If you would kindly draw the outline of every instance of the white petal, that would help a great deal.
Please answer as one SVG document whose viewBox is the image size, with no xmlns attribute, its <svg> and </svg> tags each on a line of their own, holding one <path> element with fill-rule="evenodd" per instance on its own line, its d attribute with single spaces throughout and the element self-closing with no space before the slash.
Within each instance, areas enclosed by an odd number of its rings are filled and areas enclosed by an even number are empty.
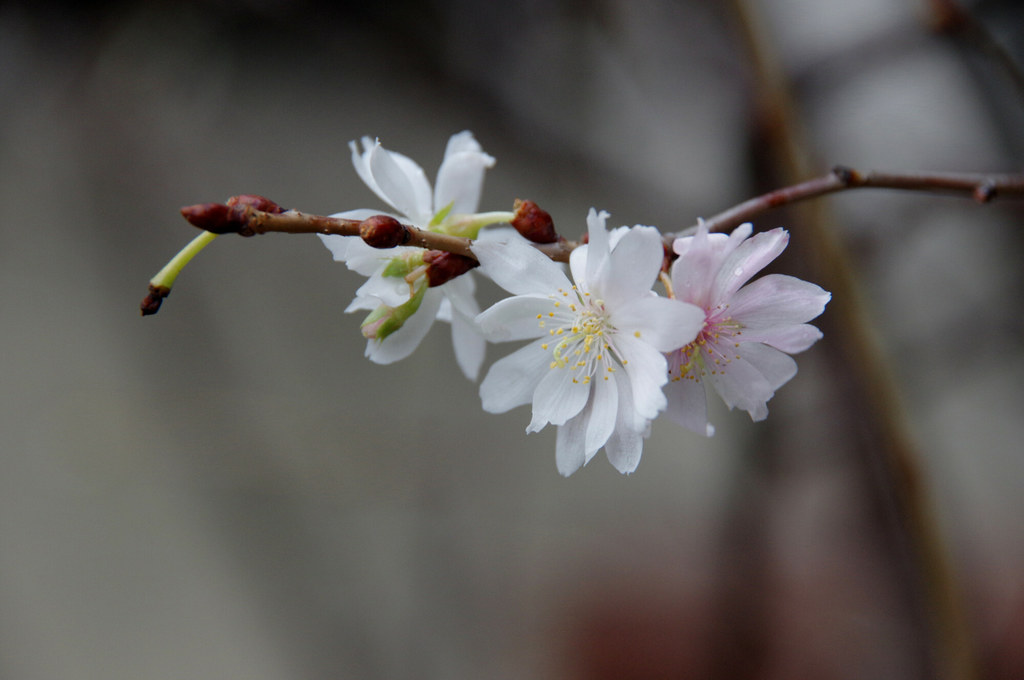
<svg viewBox="0 0 1024 680">
<path fill-rule="evenodd" d="M 470 132 L 466 131 L 450 137 L 444 159 L 439 169 L 435 186 L 434 205 L 435 212 L 452 204 L 451 213 L 456 214 L 466 214 L 476 212 L 482 190 L 484 171 L 495 164 L 495 159 L 483 151 Z"/>
<path fill-rule="evenodd" d="M 480 387 L 480 393 L 483 409 L 490 413 L 503 413 L 518 406 L 529 403 L 539 382 L 550 372 L 549 365 L 552 351 L 541 348 L 541 342 L 534 342 L 497 361 L 491 366 Z"/>
<path fill-rule="evenodd" d="M 739 289 L 732 297 L 729 304 L 729 315 L 747 327 L 766 327 L 805 323 L 821 314 L 830 298 L 830 294 L 818 286 L 791 276 L 776 274 L 769 274 Z"/>
<path fill-rule="evenodd" d="M 368 278 L 358 290 L 356 294 L 358 298 L 373 298 L 390 307 L 396 307 L 408 301 L 411 296 L 410 286 L 403 277 L 383 276 L 375 274 Z"/>
<path fill-rule="evenodd" d="M 619 240 L 609 257 L 606 276 L 600 284 L 594 281 L 590 281 L 588 290 L 603 297 L 611 308 L 632 301 L 649 293 L 657 277 L 664 259 L 664 250 L 660 233 L 655 228 L 638 226 L 629 230 Z"/>
<path fill-rule="evenodd" d="M 630 334 L 651 345 L 660 352 L 667 352 L 684 346 L 693 340 L 703 326 L 705 319 L 705 312 L 694 305 L 682 302 L 678 300 L 653 296 L 634 300 L 627 306 L 613 310 L 609 322 L 623 333 Z"/>
<path fill-rule="evenodd" d="M 609 215 L 606 211 L 597 211 L 592 207 L 587 215 L 588 233 L 588 246 L 585 279 L 584 283 L 589 287 L 593 282 L 605 277 L 603 271 L 607 265 L 610 252 L 609 237 L 606 227 L 606 220 Z M 576 279 L 577 284 L 581 283 L 579 279 Z M 574 270 L 574 278 L 577 272 Z"/>
<path fill-rule="evenodd" d="M 493 241 L 475 242 L 471 249 L 481 263 L 480 268 L 486 275 L 507 291 L 517 295 L 532 294 L 554 294 L 560 290 L 570 291 L 572 286 L 559 266 L 535 248 L 520 239 L 506 242 Z"/>
<path fill-rule="evenodd" d="M 632 473 L 638 465 L 642 454 L 643 440 L 650 422 L 636 416 L 636 411 L 632 404 L 630 385 L 625 379 L 617 378 L 619 385 L 619 395 L 620 403 L 615 428 L 604 447 L 608 460 L 620 473 L 627 474 Z"/>
<path fill-rule="evenodd" d="M 588 461 L 597 451 L 605 445 L 615 428 L 619 405 L 617 380 L 595 380 L 592 384 L 591 402 L 587 406 L 588 418 L 585 442 L 585 449 Z"/>
<path fill-rule="evenodd" d="M 474 318 L 480 311 L 474 295 L 476 286 L 473 274 L 465 274 L 450 280 L 439 287 L 457 311 L 470 319 Z"/>
<path fill-rule="evenodd" d="M 641 417 L 651 420 L 666 406 L 666 400 L 661 388 L 668 380 L 666 359 L 664 355 L 646 343 L 631 336 L 616 336 L 615 347 L 619 352 L 624 363 L 623 367 L 629 380 L 634 408 Z"/>
<path fill-rule="evenodd" d="M 378 185 L 374 178 L 370 168 L 369 159 L 371 152 L 379 145 L 378 141 L 365 136 L 361 138 L 364 151 L 360 152 L 358 143 L 350 140 L 349 145 L 351 152 L 351 158 L 354 168 L 359 176 L 370 189 L 383 201 L 391 205 L 390 201 Z"/>
<path fill-rule="evenodd" d="M 350 243 L 354 240 L 362 241 L 357 237 L 334 235 L 329 235 L 317 234 L 326 248 L 332 253 L 332 257 L 334 261 L 345 262 L 347 258 Z"/>
<path fill-rule="evenodd" d="M 556 440 L 556 465 L 560 474 L 567 477 L 583 466 L 587 460 L 585 452 L 585 433 L 586 417 L 581 414 L 558 426 Z"/>
<path fill-rule="evenodd" d="M 384 149 L 378 145 L 371 149 L 367 160 L 374 180 L 388 203 L 415 222 L 419 226 L 424 226 L 432 217 L 430 185 L 421 167 L 404 155 Z"/>
<path fill-rule="evenodd" d="M 527 432 L 537 432 L 547 424 L 561 425 L 580 412 L 587 403 L 591 387 L 579 380 L 573 380 L 575 372 L 568 368 L 549 368 L 547 375 L 542 377 L 534 392 L 533 399 L 533 419 L 527 428 Z"/>
<path fill-rule="evenodd" d="M 554 309 L 551 299 L 547 296 L 531 295 L 509 297 L 500 301 L 477 316 L 476 320 L 482 332 L 488 340 L 495 341 L 519 340 L 547 335 L 548 331 L 540 322 Z"/>
<path fill-rule="evenodd" d="M 373 362 L 381 364 L 389 364 L 408 357 L 418 346 L 434 322 L 442 297 L 441 293 L 435 289 L 426 292 L 418 310 L 406 321 L 402 327 L 381 341 L 369 340 L 366 349 L 366 354 Z"/>
<path fill-rule="evenodd" d="M 477 377 L 485 356 L 486 343 L 474 321 L 457 310 L 451 317 L 451 329 L 453 345 L 457 362 L 460 368 L 468 379 L 475 381 Z"/>
</svg>

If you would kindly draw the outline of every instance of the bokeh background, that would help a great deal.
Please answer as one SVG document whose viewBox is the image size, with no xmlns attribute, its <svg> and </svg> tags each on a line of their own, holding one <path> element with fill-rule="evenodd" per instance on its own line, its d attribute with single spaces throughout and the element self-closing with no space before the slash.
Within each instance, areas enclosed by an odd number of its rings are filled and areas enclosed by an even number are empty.
<svg viewBox="0 0 1024 680">
<path fill-rule="evenodd" d="M 540 202 L 570 238 L 582 232 L 588 207 L 607 209 L 616 224 L 652 223 L 671 231 L 791 179 L 773 148 L 789 133 L 813 175 L 841 162 L 862 169 L 1020 172 L 1024 149 L 1024 100 L 1019 81 L 973 28 L 941 19 L 940 3 L 884 0 L 768 0 L 757 3 L 602 0 L 327 2 L 56 2 L 0 4 L 0 677 L 14 680 L 166 678 L 926 678 L 940 669 L 913 555 L 871 445 L 872 414 L 863 407 L 836 310 L 850 301 L 835 299 L 820 321 L 827 337 L 800 359 L 800 374 L 775 397 L 765 424 L 717 407 L 712 440 L 657 422 L 636 474 L 621 477 L 600 456 L 568 480 L 555 472 L 553 431 L 526 436 L 527 409 L 499 416 L 481 413 L 476 389 L 456 369 L 446 329 L 437 326 L 414 357 L 386 368 L 365 361 L 357 317 L 342 313 L 361 280 L 332 259 L 315 237 L 277 235 L 216 241 L 187 268 L 157 317 L 138 317 L 147 280 L 195 233 L 178 215 L 178 207 L 252 192 L 315 214 L 380 205 L 351 169 L 347 141 L 368 134 L 420 161 L 432 178 L 449 134 L 469 128 L 499 163 L 487 176 L 482 209 L 507 209 L 517 196 Z M 901 398 L 895 417 L 913 442 L 964 606 L 979 678 L 1024 678 L 1024 374 L 1020 203 L 859 190 L 819 201 L 816 215 L 847 249 L 873 337 Z M 771 212 L 756 227 L 789 226 L 794 242 L 778 268 L 827 285 L 833 273 L 810 246 L 806 214 Z M 979 25 L 1017 65 L 1024 55 L 1024 15 L 1015 1 L 967 3 Z M 792 96 L 789 118 L 777 91 L 764 96 L 764 74 L 774 73 Z M 488 364 L 508 349 L 490 347 Z"/>
</svg>

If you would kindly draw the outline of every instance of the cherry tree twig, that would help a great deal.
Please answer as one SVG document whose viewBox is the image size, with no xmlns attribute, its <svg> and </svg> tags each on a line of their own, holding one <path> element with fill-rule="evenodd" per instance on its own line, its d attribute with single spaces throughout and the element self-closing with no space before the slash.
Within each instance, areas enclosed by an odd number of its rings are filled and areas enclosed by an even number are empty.
<svg viewBox="0 0 1024 680">
<path fill-rule="evenodd" d="M 845 166 L 836 166 L 828 174 L 793 185 L 777 189 L 745 201 L 704 220 L 710 232 L 728 230 L 770 209 L 841 191 L 866 188 L 916 191 L 968 196 L 980 203 L 987 203 L 998 197 L 1009 198 L 1024 198 L 1024 175 L 952 173 L 921 173 L 861 172 Z"/>
</svg>

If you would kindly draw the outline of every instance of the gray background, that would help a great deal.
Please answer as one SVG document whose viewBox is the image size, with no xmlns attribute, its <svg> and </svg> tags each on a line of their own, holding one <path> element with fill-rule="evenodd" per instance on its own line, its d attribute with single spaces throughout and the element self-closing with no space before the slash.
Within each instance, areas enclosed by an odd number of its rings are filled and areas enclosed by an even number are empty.
<svg viewBox="0 0 1024 680">
<path fill-rule="evenodd" d="M 922 677 L 929 672 L 918 616 L 865 488 L 862 465 L 835 423 L 858 421 L 858 406 L 843 403 L 829 336 L 800 359 L 800 374 L 773 400 L 767 424 L 715 407 L 718 434 L 710 441 L 657 421 L 637 473 L 622 478 L 600 457 L 566 481 L 555 472 L 553 431 L 524 435 L 528 412 L 483 415 L 475 387 L 455 367 L 446 328 L 437 327 L 413 358 L 384 368 L 365 361 L 357 317 L 342 313 L 360 282 L 311 237 L 220 238 L 187 268 L 157 317 L 138 318 L 147 280 L 195 233 L 177 214 L 179 206 L 257 192 L 309 213 L 382 206 L 351 169 L 347 142 L 367 133 L 419 161 L 433 178 L 448 135 L 468 127 L 499 162 L 486 179 L 482 209 L 507 209 L 516 196 L 539 201 L 568 237 L 579 235 L 591 205 L 612 212 L 612 222 L 680 228 L 774 185 L 763 165 L 752 107 L 753 76 L 728 3 L 644 1 L 482 3 L 466 1 L 325 4 L 252 2 L 3 4 L 0 19 L 0 678 L 229 678 Z M 960 198 L 855 191 L 828 200 L 852 254 L 873 326 L 897 381 L 965 597 L 987 677 L 1020 677 L 1024 610 L 1021 300 L 1021 205 L 1008 202 L 982 207 Z M 795 96 L 816 173 L 842 162 L 863 169 L 1019 172 L 1024 144 L 1024 99 L 981 49 L 931 30 L 924 2 L 773 0 L 757 4 L 755 28 L 777 56 Z M 978 17 L 1020 61 L 1022 19 L 1011 3 L 978 3 Z M 770 213 L 756 227 L 788 226 L 782 214 Z M 487 363 L 510 350 L 491 346 Z"/>
</svg>

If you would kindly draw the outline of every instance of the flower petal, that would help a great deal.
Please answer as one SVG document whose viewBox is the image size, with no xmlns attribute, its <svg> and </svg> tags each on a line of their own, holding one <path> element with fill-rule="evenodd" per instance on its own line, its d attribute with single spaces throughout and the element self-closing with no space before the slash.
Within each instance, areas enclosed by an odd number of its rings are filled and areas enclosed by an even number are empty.
<svg viewBox="0 0 1024 680">
<path fill-rule="evenodd" d="M 805 324 L 794 325 L 760 329 L 743 329 L 742 336 L 745 342 L 751 343 L 755 342 L 762 343 L 791 354 L 801 352 L 807 349 L 823 336 L 822 332 L 813 325 Z"/>
<path fill-rule="evenodd" d="M 422 169 L 416 162 L 401 154 L 386 150 L 378 144 L 371 149 L 366 161 L 369 166 L 372 177 L 379 189 L 379 195 L 383 195 L 389 204 L 411 219 L 419 227 L 425 226 L 432 217 L 431 192 L 430 185 Z"/>
<path fill-rule="evenodd" d="M 571 291 L 572 285 L 559 266 L 534 247 L 521 240 L 475 242 L 471 249 L 481 263 L 480 270 L 504 289 L 516 295 L 533 294 L 551 294 L 559 290 Z"/>
<path fill-rule="evenodd" d="M 711 300 L 715 302 L 729 300 L 739 288 L 780 254 L 788 244 L 789 234 L 783 229 L 778 228 L 752 236 L 739 244 L 722 262 L 711 291 Z"/>
<path fill-rule="evenodd" d="M 657 277 L 664 259 L 664 250 L 660 233 L 653 227 L 636 226 L 630 229 L 620 238 L 609 256 L 606 274 L 601 284 L 591 280 L 588 290 L 606 300 L 610 308 L 630 303 L 638 298 L 648 295 Z"/>
<path fill-rule="evenodd" d="M 692 431 L 705 436 L 712 436 L 715 428 L 708 422 L 707 411 L 707 398 L 705 384 L 701 381 L 684 377 L 670 382 L 665 386 L 664 390 L 667 400 L 665 415 L 674 422 Z"/>
<path fill-rule="evenodd" d="M 586 254 L 585 274 L 581 278 L 574 265 L 573 274 L 576 284 L 589 291 L 594 282 L 605 277 L 604 271 L 610 254 L 609 235 L 606 228 L 606 221 L 609 215 L 606 211 L 597 211 L 592 207 L 587 216 L 588 232 L 588 244 Z"/>
<path fill-rule="evenodd" d="M 561 425 L 580 412 L 587 403 L 591 388 L 581 381 L 573 379 L 573 370 L 566 368 L 550 368 L 547 373 L 540 381 L 534 391 L 533 400 L 533 419 L 527 428 L 527 432 L 537 432 L 547 424 Z"/>
<path fill-rule="evenodd" d="M 729 303 L 729 315 L 746 327 L 769 327 L 804 323 L 816 317 L 822 313 L 831 295 L 818 286 L 791 276 L 776 274 L 768 274 L 738 290 Z"/>
<path fill-rule="evenodd" d="M 581 414 L 558 426 L 556 440 L 556 466 L 560 474 L 567 477 L 583 466 L 587 461 L 585 449 L 585 439 L 586 419 L 585 414 Z"/>
<path fill-rule="evenodd" d="M 444 158 L 438 172 L 434 195 L 434 211 L 440 210 L 452 203 L 451 214 L 463 214 L 474 213 L 477 209 L 482 191 L 484 174 L 486 169 L 494 166 L 496 159 L 485 153 L 469 131 L 464 131 L 453 136 L 449 139 Z"/>
<path fill-rule="evenodd" d="M 642 340 L 662 352 L 668 352 L 682 347 L 695 339 L 705 322 L 705 313 L 699 307 L 673 299 L 652 296 L 633 300 L 628 306 L 614 309 L 610 316 L 610 323 L 622 333 L 630 334 Z"/>
<path fill-rule="evenodd" d="M 485 337 L 492 341 L 506 341 L 540 337 L 548 334 L 541 322 L 554 307 L 549 297 L 537 295 L 520 295 L 501 300 L 476 317 L 476 321 Z"/>
<path fill-rule="evenodd" d="M 592 382 L 591 400 L 586 409 L 589 415 L 586 429 L 585 444 L 586 459 L 588 462 L 594 454 L 605 445 L 615 428 L 619 404 L 619 395 L 618 380 L 597 380 Z"/>
<path fill-rule="evenodd" d="M 491 366 L 480 387 L 480 393 L 483 409 L 490 413 L 503 413 L 516 407 L 530 402 L 538 384 L 550 371 L 549 366 L 551 352 L 541 347 L 542 342 L 534 342 L 497 361 Z"/>
<path fill-rule="evenodd" d="M 454 308 L 451 317 L 451 328 L 452 340 L 457 363 L 468 379 L 475 381 L 477 377 L 485 356 L 486 348 L 486 342 L 479 329 L 471 317 L 468 317 Z"/>
<path fill-rule="evenodd" d="M 664 355 L 648 344 L 631 336 L 616 336 L 614 346 L 621 358 L 625 372 L 629 379 L 633 406 L 639 416 L 650 421 L 666 406 L 666 400 L 661 388 L 667 381 L 667 362 Z"/>
<path fill-rule="evenodd" d="M 620 404 L 614 431 L 605 444 L 605 452 L 610 463 L 622 474 L 632 473 L 638 466 L 642 452 L 643 440 L 649 426 L 649 421 L 637 417 L 637 412 L 632 406 L 632 397 L 629 381 L 621 377 L 617 377 Z"/>
</svg>

